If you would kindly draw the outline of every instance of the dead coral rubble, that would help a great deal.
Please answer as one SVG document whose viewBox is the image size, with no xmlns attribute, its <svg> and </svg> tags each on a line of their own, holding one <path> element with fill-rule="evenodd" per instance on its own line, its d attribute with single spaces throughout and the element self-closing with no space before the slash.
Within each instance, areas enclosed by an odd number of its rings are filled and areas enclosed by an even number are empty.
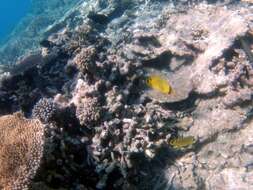
<svg viewBox="0 0 253 190">
<path fill-rule="evenodd" d="M 28 189 L 31 180 L 35 175 L 40 165 L 43 154 L 44 140 L 44 128 L 40 121 L 36 120 L 32 120 L 26 119 L 19 113 L 14 113 L 16 114 L 1 116 L 0 119 L 0 179 L 0 188 L 4 190 L 21 190 Z"/>
<path fill-rule="evenodd" d="M 251 11 L 239 4 L 229 7 L 220 4 L 210 5 L 203 3 L 181 10 L 169 8 L 168 1 L 136 1 L 138 6 L 112 18 L 109 13 L 113 12 L 116 1 L 104 2 L 100 0 L 91 9 L 83 5 L 79 19 L 84 20 L 82 25 L 73 29 L 68 27 L 49 37 L 53 47 L 46 48 L 46 52 L 58 52 L 56 61 L 42 66 L 39 72 L 50 88 L 41 88 L 34 90 L 40 92 L 44 90 L 55 100 L 41 99 L 34 108 L 34 114 L 46 121 L 51 146 L 46 148 L 49 153 L 45 159 L 45 167 L 35 181 L 35 185 L 44 184 L 43 186 L 72 189 L 85 189 L 90 187 L 94 189 L 180 189 L 206 189 L 221 188 L 220 184 L 231 189 L 235 187 L 252 188 L 252 162 L 249 158 L 252 154 L 252 139 L 249 135 L 252 131 L 252 67 L 248 57 L 250 51 L 245 52 L 245 44 L 240 43 L 241 37 L 246 38 L 247 48 L 253 45 L 253 37 L 249 31 L 249 26 L 252 22 Z M 175 91 L 174 96 L 160 95 L 145 86 L 145 77 L 153 73 L 165 75 Z M 172 137 L 193 135 L 198 140 L 194 147 L 184 150 L 175 150 L 167 143 Z M 54 101 L 66 109 L 58 119 L 52 122 L 50 120 Z M 67 78 L 65 71 L 67 64 L 77 68 L 71 77 Z M 17 90 L 6 91 L 15 98 Z M 25 73 L 18 80 L 22 81 L 29 73 Z M 85 12 L 86 8 L 92 12 L 88 17 Z M 223 181 L 214 182 L 223 177 Z M 106 22 L 99 20 L 106 18 Z M 153 21 L 148 23 L 142 20 Z M 29 112 L 33 106 L 28 107 Z M 163 152 L 166 158 L 162 158 Z M 18 103 L 14 101 L 18 108 Z"/>
<path fill-rule="evenodd" d="M 186 11 L 171 14 L 168 10 L 168 15 L 167 20 L 163 20 L 162 30 L 153 32 L 144 27 L 148 31 L 136 30 L 132 41 L 127 46 L 123 47 L 125 54 L 131 53 L 131 59 L 139 60 L 142 64 L 145 72 L 148 75 L 154 73 L 167 76 L 176 90 L 176 96 L 181 99 L 176 99 L 172 96 L 163 96 L 155 94 L 148 89 L 147 94 L 152 100 L 160 102 L 174 109 L 185 101 L 189 103 L 193 97 L 189 95 L 195 93 L 198 99 L 189 110 L 190 126 L 186 126 L 186 134 L 193 135 L 198 138 L 200 145 L 196 145 L 196 153 L 187 154 L 181 158 L 185 164 L 181 166 L 178 164 L 181 169 L 180 174 L 176 174 L 178 171 L 171 166 L 168 170 L 168 181 L 174 180 L 172 185 L 184 187 L 186 189 L 194 189 L 206 187 L 211 190 L 214 186 L 219 188 L 218 184 L 212 185 L 210 181 L 215 182 L 211 175 L 220 176 L 215 174 L 216 170 L 212 170 L 212 167 L 220 168 L 224 167 L 222 176 L 230 178 L 222 184 L 229 188 L 237 188 L 238 184 L 243 189 L 252 188 L 252 183 L 248 180 L 252 175 L 252 171 L 243 173 L 248 179 L 243 182 L 242 177 L 233 184 L 229 184 L 229 179 L 235 179 L 242 174 L 230 169 L 225 163 L 227 157 L 234 157 L 232 153 L 230 155 L 226 150 L 220 151 L 216 150 L 215 144 L 221 146 L 219 141 L 222 135 L 229 139 L 231 135 L 239 134 L 241 129 L 251 130 L 251 126 L 248 122 L 252 119 L 252 67 L 251 59 L 248 48 L 253 46 L 252 40 L 253 36 L 250 34 L 250 25 L 252 25 L 252 16 L 250 8 L 235 6 L 228 7 L 201 3 Z M 210 165 L 204 165 L 198 164 L 198 159 L 204 159 L 201 153 L 206 150 L 205 144 L 212 144 L 213 151 L 209 154 L 214 154 L 218 151 L 221 155 L 216 155 L 220 162 L 220 165 L 214 156 L 215 163 L 209 160 Z M 246 164 L 241 163 L 237 165 L 233 163 L 233 166 L 240 167 L 243 172 Z M 176 126 L 180 126 L 186 117 L 180 117 L 176 118 L 180 121 Z M 248 136 L 245 139 L 238 137 L 243 142 L 248 143 Z M 140 43 L 141 39 L 146 39 L 146 44 Z M 245 162 L 249 159 L 249 155 L 245 154 Z M 245 37 L 247 40 L 247 48 L 245 49 Z M 236 146 L 239 150 L 243 143 L 242 143 Z M 226 171 L 232 171 L 231 177 Z M 240 39 L 244 38 L 244 44 Z M 230 162 L 236 162 L 232 158 Z M 240 150 L 238 152 L 234 154 L 240 154 Z M 180 157 L 177 161 L 181 162 Z M 210 166 L 210 170 L 206 169 Z"/>
<path fill-rule="evenodd" d="M 172 76 L 178 75 L 182 69 L 189 67 L 189 74 L 185 77 L 179 78 L 179 83 L 185 80 L 191 80 L 193 86 L 192 91 L 198 94 L 196 103 L 190 114 L 194 120 L 186 133 L 198 137 L 199 143 L 194 150 L 195 151 L 177 158 L 175 166 L 170 166 L 166 172 L 166 180 L 172 182 L 163 188 L 167 188 L 171 185 L 176 187 L 179 186 L 186 189 L 219 189 L 223 188 L 228 189 L 251 189 L 253 185 L 250 179 L 253 176 L 252 169 L 247 169 L 249 165 L 251 155 L 245 152 L 243 148 L 245 146 L 252 145 L 252 141 L 246 133 L 252 133 L 252 127 L 252 67 L 251 58 L 248 51 L 243 44 L 240 39 L 247 39 L 248 47 L 252 47 L 252 41 L 253 37 L 250 33 L 250 25 L 252 25 L 252 14 L 250 9 L 243 7 L 231 7 L 215 6 L 204 4 L 196 6 L 184 13 L 177 13 L 169 17 L 164 28 L 160 33 L 156 35 L 161 46 L 148 50 L 157 56 L 150 57 L 144 55 L 145 60 L 141 59 L 146 67 L 150 67 L 150 63 L 156 63 L 152 60 L 164 60 L 160 64 L 160 68 L 154 69 Z M 182 60 L 189 52 L 193 60 L 189 62 L 183 62 L 174 69 L 175 63 L 173 60 Z M 166 52 L 169 52 L 169 58 L 165 59 L 162 55 Z M 192 23 L 194 21 L 192 26 L 185 23 Z M 150 32 L 145 35 L 150 37 Z M 238 139 L 233 144 L 233 139 Z M 138 48 L 134 48 L 132 51 L 138 50 Z M 178 65 L 181 62 L 175 61 Z M 151 94 L 150 98 L 155 99 Z"/>
</svg>

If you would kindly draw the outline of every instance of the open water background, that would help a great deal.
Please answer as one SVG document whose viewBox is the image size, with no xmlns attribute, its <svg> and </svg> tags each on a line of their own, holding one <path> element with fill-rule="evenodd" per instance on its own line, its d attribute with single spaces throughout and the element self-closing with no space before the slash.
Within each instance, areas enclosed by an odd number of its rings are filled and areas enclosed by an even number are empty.
<svg viewBox="0 0 253 190">
<path fill-rule="evenodd" d="M 1 0 L 0 7 L 0 65 L 11 65 L 16 63 L 19 58 L 32 52 L 36 51 L 39 46 L 39 42 L 45 38 L 44 34 L 47 28 L 58 22 L 70 10 L 79 2 L 84 2 L 87 0 Z"/>
<path fill-rule="evenodd" d="M 4 43 L 7 37 L 12 31 L 19 22 L 28 12 L 30 8 L 31 4 L 31 0 L 1 0 L 0 11 L 0 44 Z"/>
</svg>

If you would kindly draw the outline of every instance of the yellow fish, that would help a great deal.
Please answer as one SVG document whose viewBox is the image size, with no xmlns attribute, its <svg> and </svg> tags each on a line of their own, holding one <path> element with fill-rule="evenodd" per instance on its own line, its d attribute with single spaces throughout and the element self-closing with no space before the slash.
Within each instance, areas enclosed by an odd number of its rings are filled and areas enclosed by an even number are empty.
<svg viewBox="0 0 253 190">
<path fill-rule="evenodd" d="M 168 81 L 165 79 L 157 75 L 151 75 L 153 76 L 148 76 L 146 80 L 147 85 L 151 88 L 153 88 L 153 89 L 165 94 L 170 94 L 172 91 L 172 89 Z"/>
<path fill-rule="evenodd" d="M 174 138 L 169 141 L 169 143 L 172 147 L 177 149 L 186 147 L 191 145 L 195 143 L 195 138 L 193 136 L 190 136 L 186 137 L 182 137 Z"/>
</svg>

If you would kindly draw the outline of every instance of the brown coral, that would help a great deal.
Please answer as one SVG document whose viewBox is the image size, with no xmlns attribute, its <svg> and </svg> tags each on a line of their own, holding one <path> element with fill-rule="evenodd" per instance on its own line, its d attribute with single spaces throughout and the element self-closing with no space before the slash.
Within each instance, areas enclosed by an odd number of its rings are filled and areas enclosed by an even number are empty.
<svg viewBox="0 0 253 190">
<path fill-rule="evenodd" d="M 95 123 L 100 119 L 101 115 L 101 110 L 99 102 L 97 98 L 96 98 L 87 97 L 82 99 L 82 103 L 77 107 L 76 114 L 79 120 L 81 125 L 85 125 L 87 126 L 91 125 Z"/>
<path fill-rule="evenodd" d="M 95 65 L 96 49 L 92 47 L 87 47 L 89 48 L 83 48 L 80 53 L 76 55 L 73 61 L 74 61 L 74 63 L 80 71 L 86 73 L 86 72 L 90 72 L 93 73 L 96 69 Z"/>
<path fill-rule="evenodd" d="M 98 123 L 100 118 L 101 118 L 102 112 L 101 104 L 99 96 L 97 96 L 97 92 L 94 85 L 90 85 L 82 80 L 83 79 L 79 79 L 77 82 L 73 95 L 73 97 L 71 101 L 76 107 L 76 116 L 79 120 L 81 125 L 84 125 L 88 127 L 97 123 Z"/>
<path fill-rule="evenodd" d="M 0 177 L 0 189 L 7 190 L 22 190 L 27 189 L 30 181 L 34 176 L 36 172 L 39 167 L 41 159 L 43 154 L 44 132 L 43 126 L 39 120 L 33 120 L 25 119 L 20 113 L 16 113 L 12 115 L 7 115 L 0 117 Z"/>
</svg>

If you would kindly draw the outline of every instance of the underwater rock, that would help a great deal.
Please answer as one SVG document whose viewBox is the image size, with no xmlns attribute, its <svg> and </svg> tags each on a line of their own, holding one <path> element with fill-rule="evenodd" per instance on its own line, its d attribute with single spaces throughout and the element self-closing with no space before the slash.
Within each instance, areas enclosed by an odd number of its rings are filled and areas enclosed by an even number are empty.
<svg viewBox="0 0 253 190">
<path fill-rule="evenodd" d="M 206 180 L 206 184 L 210 189 L 214 188 L 218 188 L 222 186 L 228 189 L 239 188 L 244 189 L 251 188 L 253 184 L 250 182 L 250 178 L 252 178 L 252 171 L 246 171 L 247 163 L 251 160 L 250 156 L 243 148 L 244 145 L 252 144 L 252 139 L 250 138 L 250 134 L 246 134 L 252 131 L 252 122 L 247 124 L 248 127 L 236 132 L 232 133 L 224 134 L 220 134 L 215 141 L 211 142 L 207 146 L 203 147 L 202 151 L 198 153 L 197 157 L 201 165 L 211 168 L 206 171 L 199 167 L 195 171 L 201 175 L 207 172 L 209 172 L 204 175 L 213 176 Z M 219 181 L 221 176 L 225 181 Z M 220 170 L 220 173 L 213 172 L 216 170 Z M 236 141 L 233 140 L 236 139 Z"/>
<path fill-rule="evenodd" d="M 199 103 L 196 109 L 193 113 L 193 114 L 198 118 L 194 120 L 194 124 L 190 127 L 189 133 L 198 136 L 200 141 L 202 142 L 220 133 L 227 131 L 234 130 L 243 126 L 243 121 L 247 118 L 246 114 L 247 112 L 242 110 L 240 111 L 228 109 L 225 109 L 222 103 L 218 104 L 219 98 L 215 99 L 209 100 L 199 102 Z"/>
<path fill-rule="evenodd" d="M 243 162 L 247 162 L 249 156 L 241 152 L 242 145 L 251 139 L 246 133 L 247 130 L 250 134 L 252 124 L 251 119 L 252 105 L 250 102 L 252 98 L 252 68 L 244 46 L 237 41 L 242 37 L 248 36 L 248 42 L 252 45 L 252 36 L 246 35 L 249 31 L 248 24 L 251 23 L 248 16 L 249 10 L 239 7 L 229 10 L 223 7 L 201 4 L 186 12 L 188 13 L 171 15 L 166 22 L 167 26 L 160 33 L 155 35 L 160 43 L 160 47 L 154 47 L 141 55 L 138 55 L 142 61 L 145 57 L 144 64 L 148 63 L 148 67 L 155 67 L 163 75 L 176 74 L 180 69 L 189 67 L 190 71 L 185 77 L 192 81 L 193 86 L 192 92 L 198 92 L 196 106 L 192 111 L 193 121 L 189 127 L 188 125 L 189 130 L 186 134 L 198 137 L 198 142 L 195 147 L 192 159 L 187 160 L 187 154 L 176 160 L 181 164 L 177 164 L 178 168 L 174 170 L 172 166 L 168 168 L 168 181 L 173 178 L 173 186 L 180 186 L 187 189 L 205 188 L 209 189 L 218 188 L 222 188 L 231 189 L 239 187 L 243 189 L 251 188 L 252 184 L 249 180 L 253 173 L 246 171 Z M 183 57 L 187 55 L 186 52 L 194 59 L 190 62 L 188 62 L 174 64 L 172 59 L 174 52 L 178 55 Z M 166 49 L 169 53 L 167 58 L 161 62 L 159 58 Z M 217 181 L 222 177 L 226 177 L 226 181 Z M 240 161 L 237 155 L 242 154 L 243 159 Z M 233 138 L 239 140 L 235 143 L 231 143 Z M 243 181 L 241 176 L 245 176 L 247 180 Z M 170 68 L 168 63 L 173 63 L 173 67 Z M 237 9 L 242 9 L 239 15 Z M 194 20 L 193 24 L 188 25 L 185 23 L 191 23 Z M 216 171 L 223 171 L 217 175 Z M 156 66 L 151 66 L 157 63 L 160 64 Z M 232 167 L 239 168 L 238 171 Z M 167 63 L 168 66 L 162 66 Z M 144 46 L 143 50 L 147 50 Z M 220 142 L 222 138 L 224 142 Z"/>
<path fill-rule="evenodd" d="M 228 10 L 224 8 L 207 5 L 201 5 L 188 11 L 188 14 L 176 14 L 171 16 L 166 23 L 166 26 L 158 33 L 142 33 L 134 36 L 139 42 L 141 38 L 147 38 L 147 42 L 155 39 L 159 45 L 143 45 L 138 42 L 130 45 L 126 48 L 131 50 L 136 54 L 135 56 L 143 62 L 143 66 L 149 68 L 146 70 L 155 70 L 156 74 L 160 72 L 167 77 L 169 82 L 174 86 L 176 93 L 175 97 L 173 96 L 157 96 L 157 93 L 151 93 L 150 97 L 158 101 L 165 102 L 174 102 L 186 99 L 193 90 L 202 94 L 210 94 L 215 92 L 218 88 L 222 87 L 231 80 L 231 76 L 220 73 L 218 75 L 213 73 L 211 69 L 226 50 L 230 48 L 239 37 L 245 35 L 249 29 L 247 25 L 248 19 L 246 16 L 249 13 L 243 9 L 242 14 L 237 14 L 233 11 Z M 194 19 L 194 25 L 185 25 L 185 23 L 191 23 Z M 207 22 L 210 18 L 211 16 L 213 23 Z M 220 26 L 216 26 L 218 22 Z M 148 75 L 150 72 L 146 71 Z"/>
<path fill-rule="evenodd" d="M 251 89 L 243 89 L 238 92 L 232 91 L 234 92 L 227 93 L 229 94 L 225 97 L 224 101 L 224 105 L 229 108 L 231 108 L 237 105 L 241 105 L 246 103 L 252 100 L 252 97 L 253 93 Z"/>
<path fill-rule="evenodd" d="M 241 36 L 245 35 L 248 30 L 247 21 L 243 16 L 232 11 L 228 11 L 222 8 L 219 10 L 215 9 L 212 16 L 216 24 L 210 24 L 210 23 L 200 26 L 204 28 L 208 31 L 208 35 L 205 39 L 206 43 L 206 49 L 203 53 L 199 55 L 195 62 L 196 66 L 196 71 L 192 75 L 196 83 L 197 92 L 206 94 L 209 93 L 219 86 L 225 84 L 222 82 L 227 80 L 226 76 L 212 74 L 209 69 L 212 67 L 216 59 L 217 59 L 221 56 L 223 52 L 232 46 L 235 40 Z M 216 23 L 220 23 L 218 27 L 217 27 Z M 202 19 L 206 19 L 203 16 Z M 207 17 L 210 19 L 210 16 Z"/>
</svg>

